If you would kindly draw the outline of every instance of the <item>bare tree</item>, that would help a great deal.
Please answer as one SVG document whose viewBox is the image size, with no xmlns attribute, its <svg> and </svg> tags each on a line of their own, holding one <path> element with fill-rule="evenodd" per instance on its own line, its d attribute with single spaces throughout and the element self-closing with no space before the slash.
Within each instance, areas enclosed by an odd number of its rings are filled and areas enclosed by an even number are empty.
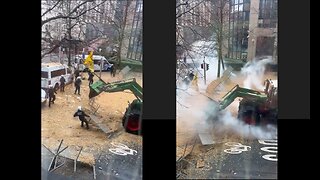
<svg viewBox="0 0 320 180">
<path fill-rule="evenodd" d="M 223 49 L 225 40 L 228 38 L 229 34 L 227 30 L 228 23 L 229 7 L 228 9 L 229 1 L 231 0 L 212 0 L 211 3 L 211 8 L 210 13 L 211 11 L 212 23 L 211 21 L 210 25 L 212 28 L 216 45 L 216 49 L 218 57 L 218 66 L 217 77 L 220 77 L 220 68 L 222 64 L 223 71 L 225 69 L 223 59 Z"/>
<path fill-rule="evenodd" d="M 46 1 L 42 1 L 43 5 L 42 10 L 44 11 L 41 16 L 42 17 L 41 22 L 41 27 L 48 24 L 50 28 L 51 22 L 56 21 L 60 21 L 56 24 L 59 24 L 66 27 L 66 31 L 63 38 L 59 37 L 52 37 L 51 34 L 52 29 L 45 27 L 46 28 L 42 33 L 46 35 L 42 37 L 42 53 L 41 58 L 48 54 L 52 53 L 54 51 L 64 43 L 66 42 L 69 44 L 68 55 L 68 65 L 71 66 L 71 55 L 70 50 L 72 43 L 72 30 L 75 26 L 79 25 L 83 17 L 86 13 L 95 9 L 105 2 L 107 0 L 103 0 L 98 2 L 91 0 L 80 1 L 76 0 L 48 0 Z M 88 5 L 92 5 L 89 7 Z"/>
<path fill-rule="evenodd" d="M 190 43 L 186 42 L 181 32 L 180 33 L 178 28 L 182 21 L 186 22 L 190 21 L 194 22 L 195 18 L 198 22 L 200 20 L 205 22 L 205 23 L 210 29 L 213 38 L 214 44 L 214 48 L 213 50 L 217 52 L 218 63 L 217 72 L 217 77 L 220 77 L 221 72 L 220 67 L 225 68 L 223 60 L 223 49 L 226 48 L 225 42 L 228 37 L 228 33 L 227 26 L 228 28 L 229 2 L 231 0 L 206 0 L 202 1 L 186 0 L 177 0 L 176 6 L 177 10 L 176 9 L 177 29 L 177 43 L 180 47 L 180 51 L 182 48 L 187 55 L 190 51 Z M 199 32 L 191 26 L 184 26 L 183 25 L 184 29 L 189 29 L 191 32 L 199 37 L 203 37 L 200 39 L 205 39 L 200 32 Z M 203 7 L 202 10 L 210 13 L 210 18 L 203 17 L 203 14 L 198 10 L 200 5 Z"/>
</svg>

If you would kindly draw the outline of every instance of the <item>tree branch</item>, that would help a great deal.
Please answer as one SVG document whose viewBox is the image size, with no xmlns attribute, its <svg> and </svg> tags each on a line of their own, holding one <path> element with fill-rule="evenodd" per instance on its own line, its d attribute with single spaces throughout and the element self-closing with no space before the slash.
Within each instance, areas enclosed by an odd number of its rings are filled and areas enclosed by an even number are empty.
<svg viewBox="0 0 320 180">
<path fill-rule="evenodd" d="M 57 0 L 56 4 L 54 4 L 54 6 L 50 8 L 45 12 L 40 16 L 42 17 L 46 14 L 52 10 L 61 2 L 63 1 L 61 0 Z"/>
</svg>

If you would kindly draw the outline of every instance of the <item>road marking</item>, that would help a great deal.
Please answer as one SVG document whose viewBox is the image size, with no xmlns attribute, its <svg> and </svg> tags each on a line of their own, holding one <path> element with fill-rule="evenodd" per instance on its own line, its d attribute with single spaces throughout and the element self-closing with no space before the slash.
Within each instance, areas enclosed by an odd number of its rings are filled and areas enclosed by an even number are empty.
<svg viewBox="0 0 320 180">
<path fill-rule="evenodd" d="M 277 140 L 258 140 L 259 143 L 265 145 L 272 145 L 277 146 Z"/>
<path fill-rule="evenodd" d="M 243 151 L 247 151 L 251 150 L 251 147 L 250 146 L 242 145 L 241 143 L 233 142 L 229 142 L 224 144 L 227 146 L 231 146 L 231 148 L 227 149 L 224 150 L 225 153 L 234 154 L 239 154 L 243 152 Z"/>
<path fill-rule="evenodd" d="M 277 147 L 262 147 L 261 150 L 267 152 L 273 153 L 277 153 Z M 271 149 L 276 149 L 274 150 L 269 150 Z"/>
<path fill-rule="evenodd" d="M 270 161 L 277 161 L 277 155 L 271 154 L 266 154 L 268 155 L 263 155 L 262 158 L 263 158 Z"/>
<path fill-rule="evenodd" d="M 273 154 L 276 153 L 277 153 L 277 140 L 258 140 L 259 143 L 264 145 L 268 145 L 270 146 L 266 146 L 261 148 L 260 149 L 265 152 L 272 153 L 270 154 L 266 154 L 262 156 L 262 158 L 270 161 L 277 161 L 277 154 Z"/>
<path fill-rule="evenodd" d="M 111 145 L 115 146 L 117 148 L 110 148 L 109 151 L 115 154 L 125 156 L 129 154 L 130 155 L 136 155 L 137 153 L 137 151 L 129 148 L 129 147 L 123 144 L 119 143 L 113 143 L 112 141 Z"/>
</svg>

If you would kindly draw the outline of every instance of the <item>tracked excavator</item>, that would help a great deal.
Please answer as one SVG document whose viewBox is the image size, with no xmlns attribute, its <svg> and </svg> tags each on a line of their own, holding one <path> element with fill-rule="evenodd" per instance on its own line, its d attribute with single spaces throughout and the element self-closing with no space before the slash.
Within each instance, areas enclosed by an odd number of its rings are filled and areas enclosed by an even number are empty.
<svg viewBox="0 0 320 180">
<path fill-rule="evenodd" d="M 142 96 L 142 87 L 137 83 L 135 78 L 130 79 L 112 82 L 105 82 L 101 79 L 100 79 L 89 86 L 90 88 L 89 97 L 90 99 L 99 95 L 100 93 L 105 92 L 111 93 L 114 92 L 120 92 L 125 90 L 129 90 L 135 95 L 136 99 L 131 102 L 132 103 L 128 102 L 128 106 L 126 110 L 122 119 L 122 124 L 125 130 L 129 133 L 138 135 L 142 135 L 141 121 L 142 115 L 141 117 L 142 111 L 142 105 L 143 101 Z"/>
</svg>

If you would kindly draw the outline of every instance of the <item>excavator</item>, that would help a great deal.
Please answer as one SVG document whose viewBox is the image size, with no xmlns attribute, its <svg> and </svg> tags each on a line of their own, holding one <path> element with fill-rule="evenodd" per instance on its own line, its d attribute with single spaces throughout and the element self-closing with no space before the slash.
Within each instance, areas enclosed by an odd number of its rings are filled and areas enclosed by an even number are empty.
<svg viewBox="0 0 320 180">
<path fill-rule="evenodd" d="M 220 110 L 224 109 L 233 102 L 235 98 L 239 97 L 243 98 L 242 99 L 239 104 L 238 115 L 238 119 L 242 120 L 246 123 L 255 125 L 276 124 L 277 122 L 277 116 L 278 112 L 277 103 L 277 88 L 273 84 L 272 80 L 267 79 L 265 82 L 266 88 L 265 86 L 264 92 L 254 90 L 241 87 L 237 85 L 233 88 L 224 96 L 222 101 L 220 101 L 219 106 Z"/>
<path fill-rule="evenodd" d="M 265 87 L 264 91 L 258 91 L 241 87 L 239 85 L 235 85 L 231 90 L 222 97 L 222 100 L 218 101 L 219 108 L 217 109 L 220 111 L 224 109 L 230 105 L 236 98 L 242 98 L 239 103 L 238 112 L 238 119 L 243 121 L 247 124 L 262 126 L 268 124 L 272 124 L 276 125 L 277 123 L 278 108 L 277 107 L 277 88 L 273 83 L 271 79 L 266 79 L 264 83 Z"/>
<path fill-rule="evenodd" d="M 89 98 L 90 99 L 99 95 L 100 93 L 105 92 L 111 93 L 114 92 L 120 92 L 125 90 L 129 90 L 135 95 L 136 99 L 131 102 L 132 103 L 128 102 L 128 106 L 122 119 L 122 124 L 126 131 L 127 132 L 132 134 L 141 135 L 142 135 L 141 123 L 142 105 L 143 101 L 142 96 L 142 87 L 137 83 L 135 78 L 124 80 L 105 83 L 100 77 L 100 79 L 89 86 L 90 87 Z"/>
</svg>

